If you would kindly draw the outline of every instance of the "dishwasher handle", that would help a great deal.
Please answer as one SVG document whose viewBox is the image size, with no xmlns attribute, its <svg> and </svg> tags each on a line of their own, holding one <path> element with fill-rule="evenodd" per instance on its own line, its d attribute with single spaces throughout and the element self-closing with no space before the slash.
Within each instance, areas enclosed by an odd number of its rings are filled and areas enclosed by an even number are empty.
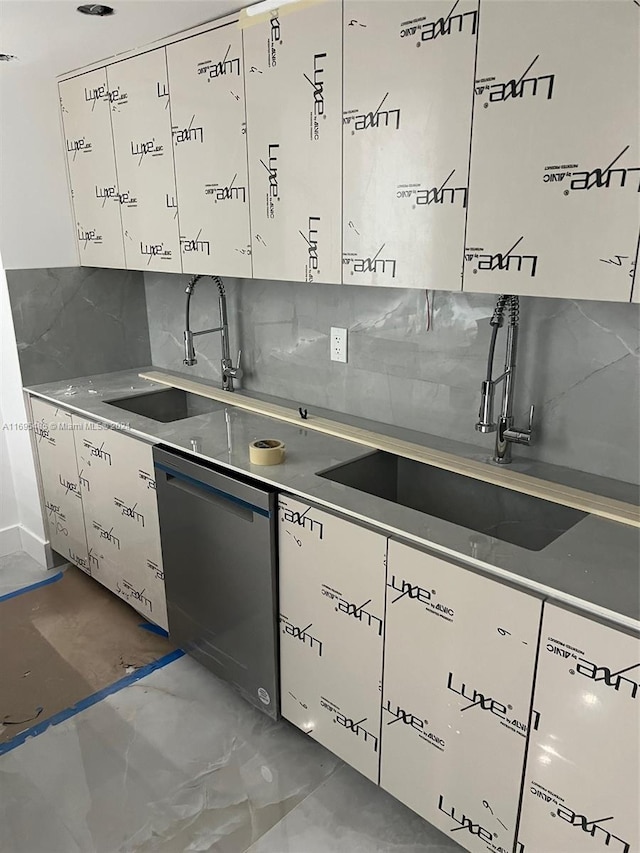
<svg viewBox="0 0 640 853">
<path fill-rule="evenodd" d="M 268 510 L 251 503 L 239 497 L 210 484 L 164 465 L 156 461 L 155 466 L 156 470 L 163 475 L 168 486 L 176 488 L 196 498 L 203 499 L 237 515 L 247 521 L 253 521 L 253 514 L 257 513 L 263 517 L 270 518 L 271 514 Z"/>
</svg>

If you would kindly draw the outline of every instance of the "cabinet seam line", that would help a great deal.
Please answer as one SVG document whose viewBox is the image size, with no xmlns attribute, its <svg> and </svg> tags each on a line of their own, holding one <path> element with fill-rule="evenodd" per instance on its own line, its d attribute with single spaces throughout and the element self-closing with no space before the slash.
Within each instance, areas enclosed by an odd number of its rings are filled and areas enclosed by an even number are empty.
<svg viewBox="0 0 640 853">
<path fill-rule="evenodd" d="M 180 273 L 184 273 L 181 240 L 181 230 L 179 212 L 179 199 L 177 185 L 177 175 L 175 161 L 175 148 L 173 138 L 173 128 L 171 94 L 171 90 L 169 74 L 167 46 L 164 47 L 165 65 L 168 93 L 168 104 L 170 123 L 169 134 L 172 157 L 173 169 L 173 179 L 176 202 L 176 216 L 178 235 L 178 249 L 180 264 Z"/>
<path fill-rule="evenodd" d="M 527 769 L 534 711 L 534 707 L 540 650 L 545 606 L 546 602 L 543 598 L 541 606 L 538 629 L 536 655 L 535 653 L 528 723 L 525 741 L 524 757 L 515 827 L 514 832 L 514 840 L 513 847 L 514 853 L 517 853 L 518 836 L 522 815 L 524 791 Z"/>
<path fill-rule="evenodd" d="M 65 161 L 65 170 L 67 177 L 69 196 L 71 203 L 71 207 L 73 218 L 74 239 L 79 266 L 83 266 L 80 254 L 80 245 L 78 237 L 78 225 L 73 188 L 73 184 L 71 178 L 71 171 L 69 167 L 68 156 L 66 145 L 66 130 L 64 122 L 64 114 L 62 108 L 62 97 L 60 89 L 61 84 L 59 81 L 57 85 L 59 98 L 59 111 L 63 140 L 63 150 Z"/>
<path fill-rule="evenodd" d="M 114 165 L 118 190 L 118 203 L 121 228 L 121 234 L 123 253 L 123 261 L 125 265 L 125 269 L 127 269 L 127 258 L 126 247 L 124 239 L 124 226 L 122 216 L 122 204 L 120 196 L 120 185 L 117 162 L 115 139 L 113 128 L 112 111 L 110 93 L 110 86 L 108 78 L 108 69 L 105 65 L 105 77 L 107 85 L 107 91 L 109 99 L 108 107 Z"/>
<path fill-rule="evenodd" d="M 253 246 L 253 230 L 251 214 L 251 186 L 249 162 L 249 142 L 248 123 L 247 100 L 246 73 L 244 30 L 241 30 L 241 38 L 243 77 L 244 109 L 245 125 L 244 143 L 245 147 L 245 155 L 247 171 L 247 195 L 248 199 L 247 203 L 249 226 L 250 268 L 251 266 L 251 278 L 254 279 Z"/>
<path fill-rule="evenodd" d="M 467 205 L 465 215 L 465 220 L 460 274 L 461 279 L 459 292 L 464 292 L 465 262 L 471 191 L 471 172 L 472 144 L 474 120 L 475 102 L 475 84 L 477 76 L 477 69 L 478 53 L 481 25 L 481 4 L 482 0 L 478 0 L 478 10 L 477 27 L 471 97 L 472 97 L 470 126 L 469 147 L 467 182 Z"/>
<path fill-rule="evenodd" d="M 381 786 L 382 750 L 383 716 L 384 682 L 385 661 L 386 643 L 387 611 L 388 566 L 389 560 L 389 548 L 390 538 L 386 537 L 385 554 L 384 590 L 383 621 L 382 654 L 382 660 L 380 690 L 379 744 L 377 785 Z"/>
</svg>

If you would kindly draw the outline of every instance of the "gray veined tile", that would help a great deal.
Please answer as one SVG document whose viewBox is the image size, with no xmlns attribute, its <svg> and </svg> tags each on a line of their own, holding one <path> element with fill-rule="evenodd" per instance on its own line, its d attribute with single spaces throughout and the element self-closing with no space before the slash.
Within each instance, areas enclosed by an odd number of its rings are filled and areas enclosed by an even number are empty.
<svg viewBox="0 0 640 853">
<path fill-rule="evenodd" d="M 313 793 L 249 848 L 249 853 L 459 853 L 463 848 L 350 767 L 343 765 Z"/>
<path fill-rule="evenodd" d="M 293 282 L 224 279 L 229 296 L 232 349 L 244 349 L 244 389 L 278 396 L 476 445 L 485 456 L 492 451 L 493 438 L 475 433 L 480 383 L 484 379 L 495 295 L 430 291 L 431 323 L 428 330 L 426 293 L 421 289 L 304 285 Z M 640 343 L 640 306 L 528 297 L 521 300 L 521 322 L 515 409 L 518 421 L 524 423 L 531 403 L 537 407 L 535 440 L 529 448 L 514 447 L 514 457 L 558 464 L 599 475 L 639 481 L 640 475 L 637 423 L 621 417 L 613 427 L 611 411 L 636 411 L 640 406 L 637 347 Z M 153 364 L 182 372 L 182 331 L 184 308 L 183 277 L 149 272 L 145 277 Z M 219 374 L 219 340 L 214 336 L 197 341 L 202 356 L 192 375 L 215 380 Z M 329 361 L 328 335 L 331 325 L 349 329 L 349 363 L 336 366 Z M 218 319 L 216 302 L 203 288 L 194 304 L 199 322 Z M 502 371 L 505 331 L 497 344 L 494 376 Z"/>
<path fill-rule="evenodd" d="M 241 853 L 325 780 L 339 763 L 335 757 L 284 722 L 276 723 L 252 709 L 235 692 L 189 658 L 182 658 L 102 701 L 0 758 L 0 849 L 18 853 L 135 853 L 196 851 L 214 849 L 222 853 Z"/>
</svg>

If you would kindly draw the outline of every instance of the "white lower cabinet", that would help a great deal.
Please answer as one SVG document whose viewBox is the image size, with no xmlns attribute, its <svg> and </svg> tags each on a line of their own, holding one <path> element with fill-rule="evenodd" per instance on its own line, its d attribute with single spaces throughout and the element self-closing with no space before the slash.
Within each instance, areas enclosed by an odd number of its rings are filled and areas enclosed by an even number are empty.
<svg viewBox="0 0 640 853">
<path fill-rule="evenodd" d="M 45 507 L 45 523 L 52 548 L 84 571 L 90 573 L 82 503 L 79 472 L 76 459 L 71 414 L 34 396 L 31 400 L 34 437 L 40 471 Z"/>
<path fill-rule="evenodd" d="M 167 616 L 152 449 L 150 444 L 68 412 L 32 396 L 33 427 L 45 507 L 45 516 L 51 547 L 131 605 L 148 619 L 167 630 Z"/>
<path fill-rule="evenodd" d="M 507 853 L 513 849 L 523 771 L 541 607 L 541 600 L 390 539 L 388 555 L 386 617 L 381 739 L 381 786 L 471 852 Z"/>
<path fill-rule="evenodd" d="M 373 781 L 378 782 L 380 746 L 380 694 L 382 670 L 386 537 L 285 496 L 279 500 L 279 564 L 281 711 L 283 716 Z"/>
<path fill-rule="evenodd" d="M 152 450 L 150 445 L 112 429 L 74 415 L 73 419 L 78 465 L 82 473 L 81 485 L 84 507 L 89 564 L 92 576 L 150 620 L 167 629 L 167 617 Z"/>
<path fill-rule="evenodd" d="M 626 853 L 640 849 L 640 823 L 637 816 L 640 799 L 640 639 L 554 605 L 545 604 L 533 709 L 540 715 L 537 727 L 531 735 L 525 780 L 519 840 L 527 853 Z"/>
</svg>

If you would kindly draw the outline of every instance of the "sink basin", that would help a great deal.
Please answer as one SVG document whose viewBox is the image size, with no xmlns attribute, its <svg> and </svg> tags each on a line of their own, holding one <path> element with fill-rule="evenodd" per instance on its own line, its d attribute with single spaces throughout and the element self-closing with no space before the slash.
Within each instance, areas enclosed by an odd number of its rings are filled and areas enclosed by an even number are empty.
<svg viewBox="0 0 640 853">
<path fill-rule="evenodd" d="M 220 410 L 225 408 L 224 404 L 200 395 L 173 388 L 163 390 L 146 392 L 104 401 L 110 405 L 163 423 L 176 421 Z"/>
<path fill-rule="evenodd" d="M 529 550 L 540 551 L 585 517 L 587 513 L 419 462 L 379 451 L 320 472 L 319 476 L 444 520 Z"/>
</svg>

